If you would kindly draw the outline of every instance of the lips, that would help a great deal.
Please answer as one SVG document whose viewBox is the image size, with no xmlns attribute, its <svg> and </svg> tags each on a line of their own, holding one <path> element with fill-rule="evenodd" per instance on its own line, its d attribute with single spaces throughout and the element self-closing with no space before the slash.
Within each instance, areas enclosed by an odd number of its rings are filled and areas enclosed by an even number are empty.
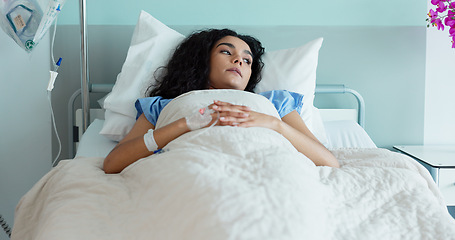
<svg viewBox="0 0 455 240">
<path fill-rule="evenodd" d="M 237 68 L 231 68 L 226 70 L 229 71 L 236 73 L 241 77 L 242 77 L 242 75 L 241 71 Z"/>
</svg>

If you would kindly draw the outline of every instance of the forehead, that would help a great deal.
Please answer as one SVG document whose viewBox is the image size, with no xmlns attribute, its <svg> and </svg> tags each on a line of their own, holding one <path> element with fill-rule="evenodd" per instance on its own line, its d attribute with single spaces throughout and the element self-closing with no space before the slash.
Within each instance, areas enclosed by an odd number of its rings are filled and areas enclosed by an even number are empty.
<svg viewBox="0 0 455 240">
<path fill-rule="evenodd" d="M 219 46 L 221 45 L 219 44 L 227 43 L 232 44 L 237 50 L 237 48 L 240 50 L 246 50 L 251 51 L 251 50 L 248 44 L 239 38 L 232 36 L 226 36 L 217 41 L 216 44 L 214 46 L 215 48 Z"/>
</svg>

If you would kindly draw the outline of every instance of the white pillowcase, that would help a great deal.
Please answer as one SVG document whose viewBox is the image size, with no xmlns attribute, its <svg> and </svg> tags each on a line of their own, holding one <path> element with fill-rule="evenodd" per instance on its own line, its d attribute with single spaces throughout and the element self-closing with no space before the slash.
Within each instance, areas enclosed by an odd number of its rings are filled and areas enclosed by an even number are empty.
<svg viewBox="0 0 455 240">
<path fill-rule="evenodd" d="M 153 75 L 156 69 L 166 64 L 170 56 L 177 46 L 185 37 L 181 34 L 169 28 L 153 17 L 142 10 L 138 22 L 135 28 L 125 62 L 114 86 L 112 91 L 105 100 L 104 104 L 104 108 L 119 113 L 129 116 L 135 117 L 136 113 L 134 106 L 134 102 L 139 98 L 144 97 L 148 86 L 154 81 Z"/>
<path fill-rule="evenodd" d="M 273 90 L 287 90 L 299 93 L 304 95 L 303 105 L 301 115 L 303 119 L 309 128 L 312 128 L 311 119 L 313 111 L 313 105 L 316 82 L 316 72 L 318 61 L 318 53 L 323 41 L 321 37 L 297 48 L 281 50 L 269 52 L 264 54 L 263 59 L 265 66 L 263 72 L 263 77 L 256 87 L 256 92 L 261 92 Z"/>
<path fill-rule="evenodd" d="M 145 93 L 148 87 L 155 81 L 153 75 L 156 69 L 166 64 L 171 53 L 184 38 L 184 36 L 163 24 L 145 11 L 141 11 L 139 19 L 134 31 L 133 35 L 126 59 L 118 76 L 112 91 L 106 98 L 103 106 L 106 110 L 105 117 L 105 122 L 100 134 L 105 136 L 114 141 L 120 141 L 131 129 L 135 123 L 136 111 L 134 105 L 135 101 L 139 98 L 145 97 Z"/>
<path fill-rule="evenodd" d="M 318 61 L 319 50 L 323 42 L 323 38 L 318 38 L 300 47 L 269 52 L 264 54 L 263 59 L 265 66 L 263 72 L 263 77 L 261 81 L 257 86 L 255 92 L 261 92 L 273 90 L 287 90 L 299 93 L 304 95 L 302 110 L 300 114 L 305 123 L 310 130 L 319 140 L 325 146 L 328 142 L 325 131 L 318 109 L 313 106 L 316 83 L 316 73 Z"/>
<path fill-rule="evenodd" d="M 183 35 L 171 29 L 144 11 L 141 11 L 139 19 L 134 31 L 125 62 L 112 91 L 106 98 L 103 106 L 106 110 L 104 125 L 100 134 L 119 142 L 131 129 L 135 122 L 136 112 L 134 104 L 137 99 L 145 96 L 146 89 L 155 81 L 153 75 L 158 67 L 164 66 L 179 43 L 184 39 Z M 318 55 L 323 39 L 319 38 L 297 48 L 268 52 L 264 54 L 263 59 L 265 64 L 262 81 L 256 86 L 256 92 L 260 92 L 272 90 L 287 90 L 304 94 L 304 100 L 301 115 L 308 127 L 324 144 L 327 140 L 325 132 L 321 133 L 322 122 L 315 111 L 313 105 Z"/>
</svg>

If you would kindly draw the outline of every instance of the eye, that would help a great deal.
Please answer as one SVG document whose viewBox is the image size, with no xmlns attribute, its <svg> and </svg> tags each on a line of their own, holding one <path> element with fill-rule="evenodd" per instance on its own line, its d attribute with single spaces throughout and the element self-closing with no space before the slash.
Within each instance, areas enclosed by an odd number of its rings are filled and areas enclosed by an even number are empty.
<svg viewBox="0 0 455 240">
<path fill-rule="evenodd" d="M 231 53 L 227 50 L 222 50 L 219 52 L 227 55 L 231 55 Z"/>
<path fill-rule="evenodd" d="M 244 58 L 243 61 L 248 64 L 251 64 L 251 60 L 248 58 Z"/>
</svg>

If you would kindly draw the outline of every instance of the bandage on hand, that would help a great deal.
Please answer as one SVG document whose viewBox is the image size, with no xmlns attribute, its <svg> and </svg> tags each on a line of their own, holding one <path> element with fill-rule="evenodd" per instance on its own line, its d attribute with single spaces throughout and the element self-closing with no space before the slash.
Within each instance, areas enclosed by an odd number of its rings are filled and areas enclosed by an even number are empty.
<svg viewBox="0 0 455 240">
<path fill-rule="evenodd" d="M 187 117 L 185 117 L 186 123 L 188 127 L 191 131 L 196 130 L 202 128 L 206 126 L 213 120 L 211 114 L 216 112 L 212 109 L 209 109 L 208 105 L 207 107 L 200 108 L 198 111 L 191 115 Z"/>
</svg>

